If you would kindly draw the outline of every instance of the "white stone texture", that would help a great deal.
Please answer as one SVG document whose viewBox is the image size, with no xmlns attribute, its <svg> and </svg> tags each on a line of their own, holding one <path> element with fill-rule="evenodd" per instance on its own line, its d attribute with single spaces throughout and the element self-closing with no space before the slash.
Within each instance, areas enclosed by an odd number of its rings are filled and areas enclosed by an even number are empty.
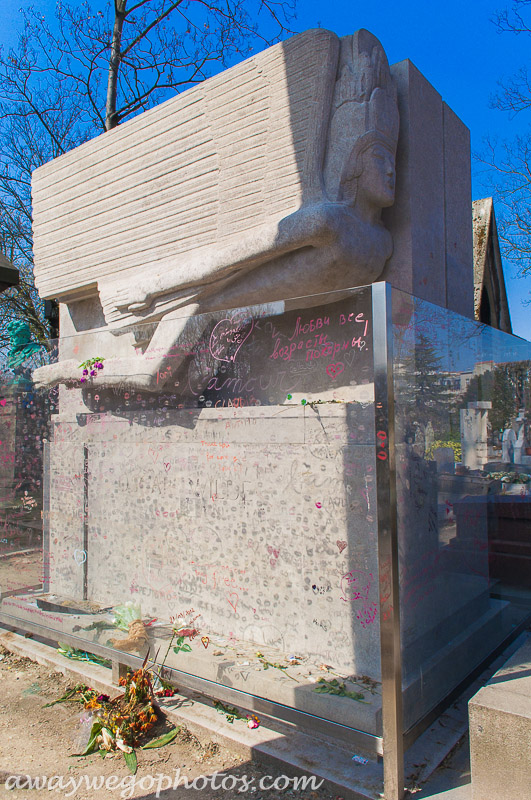
<svg viewBox="0 0 531 800">
<path fill-rule="evenodd" d="M 475 403 L 469 403 L 467 409 L 460 409 L 460 427 L 462 450 L 462 463 L 467 467 L 474 470 L 483 469 L 488 460 L 488 411 L 492 405 L 490 401 L 479 401 Z"/>
<path fill-rule="evenodd" d="M 366 509 L 375 507 L 374 453 L 371 406 L 338 406 L 323 407 L 319 416 L 303 406 L 204 410 L 183 409 L 177 413 L 182 424 L 152 428 L 107 416 L 92 415 L 83 428 L 64 418 L 55 425 L 52 455 L 50 522 L 53 538 L 50 544 L 50 588 L 54 593 L 81 598 L 83 567 L 77 558 L 83 542 L 83 445 L 88 444 L 89 483 L 88 496 L 88 598 L 106 607 L 130 600 L 141 602 L 143 614 L 166 620 L 191 606 L 201 613 L 200 627 L 203 631 L 275 647 L 331 664 L 350 673 L 379 678 L 379 635 L 375 520 Z M 350 434 L 368 442 L 353 444 Z"/>
<path fill-rule="evenodd" d="M 385 55 L 377 40 L 364 30 L 340 41 L 333 33 L 316 29 L 270 49 L 37 170 L 33 181 L 36 278 L 42 295 L 71 298 L 76 291 L 89 292 L 97 280 L 107 322 L 121 326 L 132 318 L 160 318 L 167 312 L 201 297 L 204 311 L 220 305 L 221 280 L 255 268 L 306 247 L 334 250 L 320 272 L 327 274 L 329 289 L 364 284 L 378 277 L 391 249 L 391 240 L 379 221 L 379 210 L 394 200 L 394 154 L 398 129 L 396 97 Z M 325 289 L 311 263 L 307 265 L 308 294 Z M 259 302 L 271 300 L 266 286 L 254 286 Z M 292 262 L 278 263 L 275 289 Z M 386 149 L 388 162 L 374 148 Z M 363 173 L 369 173 L 369 186 L 363 184 Z M 289 283 L 280 296 L 289 296 Z M 335 263 L 340 255 L 348 264 Z"/>
<path fill-rule="evenodd" d="M 383 48 L 371 34 L 362 30 L 341 40 L 328 32 L 317 29 L 275 47 L 38 170 L 34 181 L 36 277 L 43 294 L 60 292 L 69 303 L 98 288 L 106 324 L 117 333 L 129 332 L 131 323 L 164 322 L 147 336 L 147 351 L 124 361 L 109 360 L 97 380 L 100 385 L 115 385 L 126 377 L 132 388 L 156 390 L 165 359 L 155 354 L 166 353 L 178 342 L 200 335 L 195 319 L 201 312 L 265 303 L 367 284 L 377 279 L 392 250 L 392 238 L 380 221 L 381 209 L 394 201 L 394 161 L 399 122 L 395 90 Z M 60 363 L 37 370 L 34 377 L 39 387 L 76 380 L 77 363 L 62 359 Z M 155 147 L 161 121 L 171 144 L 162 139 L 163 160 Z M 316 302 L 309 298 L 297 305 L 309 307 Z M 95 325 L 101 321 L 94 305 Z"/>
<path fill-rule="evenodd" d="M 103 276 L 130 278 L 139 268 L 150 270 L 163 258 L 225 244 L 243 232 L 255 229 L 264 220 L 278 220 L 299 207 L 304 197 L 314 194 L 315 164 L 321 162 L 325 133 L 320 128 L 326 124 L 339 44 L 335 34 L 323 31 L 306 34 L 267 50 L 43 166 L 33 176 L 34 225 L 36 278 L 42 296 L 71 296 L 77 289 L 87 294 Z M 324 114 L 315 113 L 316 107 L 324 107 Z"/>
</svg>

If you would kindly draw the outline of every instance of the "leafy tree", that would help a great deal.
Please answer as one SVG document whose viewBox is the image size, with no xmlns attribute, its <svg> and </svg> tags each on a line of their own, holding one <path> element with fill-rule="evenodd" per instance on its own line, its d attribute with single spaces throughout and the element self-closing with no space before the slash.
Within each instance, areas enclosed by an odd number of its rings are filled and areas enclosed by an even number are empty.
<svg viewBox="0 0 531 800">
<path fill-rule="evenodd" d="M 530 408 L 529 401 L 531 366 L 530 362 L 524 361 L 509 364 L 497 365 L 494 369 L 472 377 L 466 391 L 458 401 L 458 408 L 466 408 L 469 402 L 480 401 L 491 401 L 492 407 L 487 414 L 493 431 L 503 432 L 517 415 L 521 407 Z"/>
<path fill-rule="evenodd" d="M 447 436 L 451 425 L 451 394 L 445 382 L 448 374 L 441 368 L 442 358 L 437 348 L 426 334 L 419 330 L 409 353 L 403 354 L 397 374 L 395 400 L 398 413 L 401 416 L 406 438 L 412 438 L 411 430 L 414 423 L 418 423 L 424 428 L 431 422 L 436 436 Z"/>
<path fill-rule="evenodd" d="M 250 54 L 254 48 L 274 43 L 289 32 L 287 27 L 293 16 L 295 0 L 116 0 L 73 3 L 57 1 L 53 20 L 46 19 L 35 6 L 23 13 L 23 28 L 17 49 L 0 53 L 0 248 L 21 272 L 21 287 L 8 290 L 0 299 L 0 351 L 7 346 L 7 320 L 20 316 L 28 321 L 35 339 L 43 342 L 49 334 L 33 279 L 31 196 L 31 171 L 39 166 L 203 79 L 219 68 Z"/>
</svg>

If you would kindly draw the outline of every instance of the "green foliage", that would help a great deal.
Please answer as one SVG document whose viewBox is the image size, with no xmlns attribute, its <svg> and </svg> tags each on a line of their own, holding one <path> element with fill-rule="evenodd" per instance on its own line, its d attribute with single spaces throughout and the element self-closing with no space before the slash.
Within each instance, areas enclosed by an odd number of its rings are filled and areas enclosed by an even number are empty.
<svg viewBox="0 0 531 800">
<path fill-rule="evenodd" d="M 152 740 L 142 747 L 143 750 L 147 749 L 158 748 L 168 744 L 176 738 L 180 730 L 180 727 L 174 727 L 169 731 L 156 739 Z"/>
<path fill-rule="evenodd" d="M 84 691 L 90 691 L 86 685 L 82 684 L 77 684 L 72 688 L 68 689 L 63 696 L 51 702 L 44 705 L 43 708 L 48 708 L 60 703 L 70 701 L 84 703 L 85 701 L 83 694 Z"/>
<path fill-rule="evenodd" d="M 329 681 L 324 678 L 320 678 L 317 685 L 313 691 L 317 693 L 325 693 L 337 696 L 341 696 L 348 697 L 358 702 L 367 703 L 364 699 L 365 695 L 359 692 L 352 692 L 346 689 L 345 683 L 341 683 L 335 678 Z"/>
<path fill-rule="evenodd" d="M 76 648 L 73 648 L 66 644 L 59 643 L 58 652 L 65 657 L 71 659 L 99 665 L 106 667 L 111 667 L 111 661 L 102 657 L 81 650 Z"/>
<path fill-rule="evenodd" d="M 27 322 L 22 320 L 13 320 L 7 325 L 7 329 L 10 339 L 10 348 L 8 356 L 8 368 L 13 369 L 21 367 L 32 355 L 40 349 L 40 345 L 31 341 L 31 331 Z"/>
<path fill-rule="evenodd" d="M 466 391 L 458 401 L 458 408 L 467 408 L 468 402 L 483 401 L 491 401 L 492 407 L 488 412 L 489 421 L 493 430 L 501 432 L 506 429 L 517 415 L 520 408 L 525 407 L 530 408 L 530 385 L 531 361 L 522 361 L 502 365 L 498 365 L 480 375 L 474 375 L 471 379 Z"/>
<path fill-rule="evenodd" d="M 462 449 L 461 442 L 453 439 L 448 439 L 444 440 L 435 440 L 426 452 L 426 459 L 433 459 L 435 449 L 446 447 L 452 449 L 454 453 L 454 462 L 460 462 L 462 458 Z"/>
<path fill-rule="evenodd" d="M 297 683 L 298 681 L 296 678 L 288 674 L 287 670 L 290 665 L 285 665 L 275 662 L 268 661 L 261 653 L 256 653 L 257 657 L 263 668 L 265 670 L 269 669 L 270 667 L 279 670 L 289 678 Z"/>
<path fill-rule="evenodd" d="M 113 625 L 117 628 L 128 632 L 130 624 L 134 621 L 142 618 L 141 605 L 130 601 L 123 603 L 113 607 Z M 88 362 L 85 362 L 79 366 L 83 367 Z"/>
<path fill-rule="evenodd" d="M 133 775 L 136 774 L 138 766 L 137 757 L 134 749 L 131 753 L 123 752 L 123 756 L 126 763 L 130 771 Z"/>
<path fill-rule="evenodd" d="M 220 701 L 214 701 L 214 708 L 220 713 L 224 714 L 227 720 L 231 725 L 235 719 L 240 719 L 242 720 L 247 718 L 246 715 L 241 714 L 236 708 L 229 705 L 224 704 Z"/>
<path fill-rule="evenodd" d="M 246 720 L 249 728 L 253 729 L 259 727 L 260 723 L 259 719 L 254 714 L 242 714 L 234 707 L 224 704 L 220 701 L 215 701 L 213 704 L 215 709 L 220 713 L 224 714 L 228 723 L 232 724 L 236 720 Z"/>
<path fill-rule="evenodd" d="M 78 755 L 83 756 L 88 755 L 100 748 L 99 747 L 97 740 L 103 728 L 103 722 L 100 720 L 95 720 L 92 726 L 88 743 L 84 751 Z"/>
<path fill-rule="evenodd" d="M 489 419 L 493 430 L 503 431 L 510 424 L 512 416 L 517 413 L 517 407 L 518 399 L 516 389 L 517 378 L 513 365 L 506 367 L 496 367 L 493 373 L 492 388 L 492 408 L 489 412 Z"/>
<path fill-rule="evenodd" d="M 173 647 L 173 651 L 177 654 L 180 652 L 190 652 L 192 648 L 186 641 L 185 643 L 185 637 L 176 637 L 176 646 Z"/>
<path fill-rule="evenodd" d="M 502 481 L 502 483 L 519 484 L 525 485 L 531 482 L 531 475 L 525 473 L 509 472 L 505 472 L 496 472 L 490 473 L 490 478 Z"/>
<path fill-rule="evenodd" d="M 429 337 L 419 330 L 414 343 L 409 343 L 406 350 L 402 355 L 395 374 L 396 393 L 395 398 L 397 413 L 403 417 L 403 424 L 406 431 L 411 430 L 413 424 L 418 423 L 423 429 L 431 422 L 436 436 L 440 438 L 446 437 L 451 420 L 453 395 L 445 384 L 447 373 L 442 368 L 442 358 L 437 347 L 432 344 Z"/>
</svg>

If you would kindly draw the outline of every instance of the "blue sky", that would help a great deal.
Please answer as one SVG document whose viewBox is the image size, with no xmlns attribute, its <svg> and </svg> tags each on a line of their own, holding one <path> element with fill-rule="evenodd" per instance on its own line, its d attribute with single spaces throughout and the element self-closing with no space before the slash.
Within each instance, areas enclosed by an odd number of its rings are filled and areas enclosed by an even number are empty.
<svg viewBox="0 0 531 800">
<path fill-rule="evenodd" d="M 299 0 L 297 18 L 293 26 L 298 32 L 319 25 L 343 35 L 362 27 L 367 28 L 380 39 L 391 63 L 409 58 L 441 94 L 443 98 L 471 130 L 472 151 L 480 151 L 485 137 L 509 138 L 523 131 L 531 121 L 531 114 L 518 116 L 511 120 L 506 113 L 489 108 L 489 99 L 496 90 L 497 82 L 512 75 L 519 67 L 528 64 L 531 48 L 531 38 L 497 33 L 492 18 L 496 11 L 508 6 L 508 0 L 447 0 L 445 4 L 414 0 L 371 0 L 333 0 L 327 3 L 315 0 Z M 514 333 L 531 340 L 531 306 L 525 307 L 522 303 L 531 290 L 531 276 L 526 279 L 517 279 L 515 267 L 505 262 L 505 273 Z M 15 42 L 20 23 L 19 8 L 33 5 L 45 14 L 55 6 L 53 0 L 3 0 L 0 9 L 0 44 L 9 45 Z M 478 165 L 473 164 L 473 199 L 490 195 L 488 175 L 482 174 Z M 102 7 L 99 0 L 93 5 Z"/>
</svg>

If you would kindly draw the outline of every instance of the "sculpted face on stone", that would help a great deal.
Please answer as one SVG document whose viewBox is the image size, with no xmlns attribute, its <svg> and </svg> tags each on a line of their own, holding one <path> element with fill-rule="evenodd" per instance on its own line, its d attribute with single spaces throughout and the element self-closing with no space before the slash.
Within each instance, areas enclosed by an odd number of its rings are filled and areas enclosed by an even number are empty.
<svg viewBox="0 0 531 800">
<path fill-rule="evenodd" d="M 360 205 L 377 210 L 392 204 L 394 197 L 394 186 L 380 193 L 381 175 L 386 175 L 385 184 L 394 172 L 394 158 L 397 144 L 399 123 L 396 93 L 384 51 L 377 39 L 364 29 L 351 36 L 341 39 L 338 74 L 333 95 L 324 173 L 325 187 L 330 199 L 345 199 L 350 202 L 360 194 L 367 194 Z M 387 164 L 378 163 L 383 155 L 383 148 L 387 151 Z M 358 191 L 360 180 L 363 185 L 362 193 Z"/>
<path fill-rule="evenodd" d="M 394 201 L 395 185 L 395 155 L 389 149 L 386 143 L 377 140 L 372 144 L 368 144 L 366 148 L 361 152 L 354 151 L 345 172 L 345 176 L 341 183 L 341 193 L 340 197 L 354 209 L 364 213 L 369 209 L 375 212 L 392 205 Z"/>
<path fill-rule="evenodd" d="M 112 352 L 106 353 L 105 369 L 94 380 L 103 386 L 127 380 L 132 387 L 155 390 L 162 388 L 157 377 L 165 369 L 162 354 L 180 339 L 193 316 L 210 311 L 278 301 L 365 285 L 378 279 L 392 251 L 392 238 L 381 222 L 381 210 L 394 202 L 395 158 L 399 122 L 395 88 L 383 48 L 373 35 L 363 30 L 340 40 L 327 31 L 309 31 L 250 60 L 242 79 L 243 94 L 252 74 L 269 95 L 263 99 L 256 93 L 231 107 L 229 70 L 224 88 L 224 74 L 206 82 L 203 97 L 180 110 L 178 120 L 186 133 L 187 114 L 203 112 L 204 142 L 213 137 L 202 158 L 191 154 L 196 145 L 179 144 L 190 156 L 181 173 L 169 164 L 157 179 L 166 199 L 169 179 L 177 182 L 168 215 L 186 198 L 190 208 L 187 219 L 197 217 L 197 233 L 186 250 L 143 266 L 140 260 L 136 271 L 109 268 L 119 238 L 115 233 L 107 239 L 101 228 L 91 229 L 90 216 L 72 258 L 103 248 L 104 256 L 87 271 L 87 285 L 96 283 L 107 326 L 116 334 L 136 323 L 162 321 L 144 354 L 112 364 Z M 36 370 L 35 379 L 41 386 L 75 379 L 78 372 L 71 361 Z M 141 237 L 145 202 L 129 217 L 123 233 L 147 244 L 134 258 L 146 257 L 153 235 L 149 226 Z M 39 190 L 35 192 L 37 253 L 40 246 Z M 257 124 L 252 149 L 248 143 L 249 136 L 233 132 Z M 250 105 L 263 105 L 262 120 L 247 116 Z M 150 192 L 152 169 L 146 171 L 146 195 L 158 197 L 159 190 Z M 199 203 L 192 187 L 206 185 L 204 201 Z M 51 234 L 41 249 L 49 259 L 53 251 Z M 164 221 L 165 239 L 181 232 Z M 112 147 L 113 132 L 105 135 L 102 147 Z M 113 185 L 121 186 L 119 161 Z M 90 150 L 87 164 L 93 172 L 93 156 Z M 210 221 L 217 214 L 217 236 Z M 209 187 L 217 182 L 217 196 Z M 221 216 L 233 213 L 225 224 Z M 79 266 L 73 274 L 79 283 Z M 230 158 L 224 154 L 229 141 Z"/>
</svg>

